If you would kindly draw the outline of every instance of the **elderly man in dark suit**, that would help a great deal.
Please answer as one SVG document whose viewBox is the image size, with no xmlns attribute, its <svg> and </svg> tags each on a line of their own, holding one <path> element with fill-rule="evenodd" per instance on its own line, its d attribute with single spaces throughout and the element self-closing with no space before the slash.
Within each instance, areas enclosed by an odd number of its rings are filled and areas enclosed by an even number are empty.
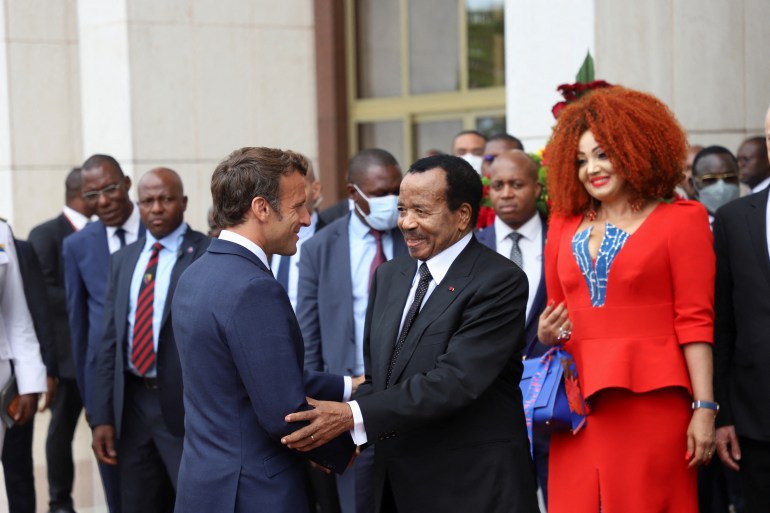
<svg viewBox="0 0 770 513">
<path fill-rule="evenodd" d="M 65 295 L 63 252 L 63 238 L 84 228 L 93 214 L 93 208 L 83 200 L 81 168 L 72 168 L 65 179 L 65 204 L 60 215 L 33 228 L 28 238 L 39 260 L 46 281 L 50 315 L 56 346 L 55 358 L 58 372 L 58 381 L 55 399 L 51 405 L 51 417 L 46 442 L 46 455 L 50 513 L 74 513 L 71 495 L 74 477 L 74 466 L 72 454 L 72 442 L 82 407 L 82 400 L 76 383 Z"/>
<path fill-rule="evenodd" d="M 721 461 L 730 468 L 739 471 L 747 513 L 770 511 L 770 413 L 765 405 L 770 389 L 770 347 L 767 334 L 770 328 L 770 235 L 768 228 L 768 189 L 728 203 L 717 211 L 713 225 L 715 250 L 717 261 L 715 295 L 714 358 L 715 382 L 715 395 L 721 407 L 717 420 L 717 452 Z M 770 109 L 765 118 L 766 140 L 770 154 Z"/>
<path fill-rule="evenodd" d="M 402 181 L 399 198 L 399 223 L 411 257 L 400 257 L 377 268 L 367 311 L 364 343 L 366 380 L 350 404 L 310 401 L 316 409 L 289 415 L 287 420 L 312 422 L 283 439 L 284 444 L 302 451 L 314 449 L 340 433 L 352 429 L 356 443 L 375 443 L 375 503 L 377 512 L 483 511 L 488 512 L 538 512 L 533 473 L 518 382 L 523 368 L 518 356 L 524 345 L 524 322 L 528 287 L 525 274 L 514 263 L 478 243 L 472 232 L 481 201 L 481 180 L 468 163 L 451 156 L 438 156 L 417 160 Z"/>
<path fill-rule="evenodd" d="M 297 313 L 305 345 L 305 369 L 361 377 L 364 372 L 363 347 L 364 322 L 371 280 L 375 269 L 387 260 L 407 253 L 403 238 L 397 228 L 397 198 L 402 175 L 396 159 L 383 149 L 365 149 L 356 154 L 349 163 L 347 188 L 355 209 L 344 217 L 333 222 L 323 231 L 303 245 L 300 266 L 299 298 Z M 342 513 L 364 513 L 373 511 L 372 469 L 373 451 L 368 450 L 361 453 L 350 470 L 337 478 L 337 489 Z"/>
<path fill-rule="evenodd" d="M 91 223 L 81 230 L 65 239 L 63 249 L 66 297 L 76 378 L 86 412 L 90 416 L 90 401 L 92 393 L 97 350 L 103 331 L 103 312 L 108 276 L 110 255 L 126 245 L 134 242 L 144 235 L 145 229 L 141 222 L 138 209 L 129 198 L 130 178 L 124 175 L 117 161 L 110 156 L 97 154 L 88 158 L 82 166 L 82 196 L 87 205 L 95 209 L 99 221 Z M 114 466 L 99 463 L 99 468 L 110 513 L 120 513 L 120 492 L 118 476 Z"/>
<path fill-rule="evenodd" d="M 272 513 L 291 513 L 308 511 L 303 475 L 303 458 L 279 444 L 281 438 L 292 430 L 283 418 L 290 412 L 308 408 L 305 396 L 318 394 L 334 400 L 343 399 L 351 387 L 351 379 L 323 373 L 302 373 L 303 345 L 300 330 L 285 290 L 275 279 L 269 268 L 270 254 L 293 255 L 301 226 L 309 225 L 304 186 L 307 160 L 297 153 L 267 148 L 244 148 L 234 152 L 214 170 L 211 185 L 216 223 L 224 228 L 205 253 L 180 278 L 173 302 L 172 317 L 181 363 L 184 387 L 185 437 L 177 490 L 176 513 L 268 511 Z M 340 473 L 347 466 L 354 448 L 348 434 L 307 457 Z"/>
<path fill-rule="evenodd" d="M 100 462 L 118 466 L 121 481 L 123 513 L 163 513 L 173 509 L 178 471 L 181 458 L 183 434 L 182 378 L 170 313 L 175 287 L 181 273 L 206 250 L 210 241 L 208 237 L 189 228 L 184 219 L 187 202 L 180 176 L 170 168 L 156 168 L 145 174 L 138 183 L 137 191 L 141 218 L 149 233 L 112 256 L 108 291 L 104 309 L 105 329 L 98 351 L 89 422 L 93 429 L 93 448 Z"/>
</svg>

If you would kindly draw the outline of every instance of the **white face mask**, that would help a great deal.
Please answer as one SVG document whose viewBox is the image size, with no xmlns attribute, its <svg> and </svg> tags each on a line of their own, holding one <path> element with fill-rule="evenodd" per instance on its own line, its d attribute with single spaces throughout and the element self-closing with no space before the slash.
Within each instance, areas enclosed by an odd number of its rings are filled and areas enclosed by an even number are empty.
<svg viewBox="0 0 770 513">
<path fill-rule="evenodd" d="M 740 189 L 738 185 L 734 184 L 729 184 L 720 179 L 716 183 L 704 187 L 698 191 L 698 199 L 704 206 L 710 214 L 714 215 L 720 207 L 736 199 L 740 196 Z"/>
<path fill-rule="evenodd" d="M 398 202 L 398 196 L 394 195 L 389 195 L 382 197 L 375 197 L 369 198 L 362 192 L 358 186 L 354 184 L 354 188 L 368 203 L 370 214 L 366 215 L 359 206 L 355 204 L 356 209 L 370 227 L 379 231 L 388 231 L 393 229 L 397 226 L 398 214 L 397 204 Z"/>
<path fill-rule="evenodd" d="M 464 160 L 470 164 L 476 172 L 480 174 L 483 161 L 483 156 L 478 156 L 469 152 L 459 156 Z"/>
</svg>

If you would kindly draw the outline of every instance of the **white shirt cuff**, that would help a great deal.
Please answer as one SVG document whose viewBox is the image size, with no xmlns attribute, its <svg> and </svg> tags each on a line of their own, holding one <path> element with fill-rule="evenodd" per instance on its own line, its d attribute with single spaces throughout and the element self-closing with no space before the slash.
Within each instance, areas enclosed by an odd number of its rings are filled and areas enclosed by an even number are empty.
<svg viewBox="0 0 770 513">
<path fill-rule="evenodd" d="M 348 403 L 352 411 L 354 423 L 354 428 L 349 431 L 355 445 L 360 446 L 366 444 L 368 439 L 366 433 L 362 414 L 359 406 L 356 401 L 350 401 Z"/>
<path fill-rule="evenodd" d="M 343 376 L 344 382 L 343 397 L 341 402 L 346 402 L 350 400 L 352 393 L 352 377 L 348 376 Z"/>
</svg>

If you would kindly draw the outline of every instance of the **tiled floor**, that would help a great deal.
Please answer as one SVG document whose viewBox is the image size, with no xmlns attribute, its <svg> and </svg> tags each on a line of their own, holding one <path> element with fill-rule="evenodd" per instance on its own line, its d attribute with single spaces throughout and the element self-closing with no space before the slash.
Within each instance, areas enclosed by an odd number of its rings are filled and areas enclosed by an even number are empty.
<svg viewBox="0 0 770 513">
<path fill-rule="evenodd" d="M 85 419 L 81 417 L 76 433 L 73 448 L 76 470 L 73 497 L 75 508 L 78 513 L 107 513 L 105 502 L 93 454 L 91 448 L 91 435 Z M 35 423 L 33 457 L 35 465 L 35 476 L 37 499 L 37 513 L 45 513 L 48 509 L 48 493 L 46 471 L 45 448 L 45 440 L 50 416 L 48 412 L 36 414 Z M 8 507 L 4 481 L 0 468 L 0 512 L 8 512 Z"/>
</svg>

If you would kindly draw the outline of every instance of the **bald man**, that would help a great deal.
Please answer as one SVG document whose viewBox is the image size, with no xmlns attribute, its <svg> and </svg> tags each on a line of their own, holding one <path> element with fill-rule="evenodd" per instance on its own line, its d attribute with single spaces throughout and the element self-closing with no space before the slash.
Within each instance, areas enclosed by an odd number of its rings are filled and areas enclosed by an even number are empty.
<svg viewBox="0 0 770 513">
<path fill-rule="evenodd" d="M 187 201 L 179 175 L 171 169 L 157 167 L 142 176 L 137 189 L 140 216 L 149 233 L 114 254 L 111 259 L 108 290 L 104 309 L 105 327 L 98 354 L 90 420 L 93 438 L 93 448 L 98 460 L 106 465 L 117 465 L 122 485 L 122 512 L 162 513 L 173 511 L 178 471 L 181 459 L 184 428 L 181 369 L 170 317 L 170 306 L 176 283 L 182 272 L 207 249 L 210 240 L 204 234 L 191 230 L 184 220 Z"/>
<path fill-rule="evenodd" d="M 515 149 L 499 153 L 489 167 L 489 198 L 496 215 L 494 223 L 477 234 L 478 241 L 513 261 L 523 269 L 528 278 L 529 292 L 527 303 L 525 330 L 526 336 L 525 357 L 541 356 L 548 349 L 537 341 L 538 319 L 546 304 L 546 298 L 543 262 L 543 250 L 548 226 L 540 216 L 537 207 L 537 201 L 543 189 L 538 179 L 538 167 L 535 161 L 522 150 Z M 535 467 L 543 496 L 547 504 L 548 452 L 549 440 L 547 436 L 535 435 L 534 452 Z"/>
</svg>

